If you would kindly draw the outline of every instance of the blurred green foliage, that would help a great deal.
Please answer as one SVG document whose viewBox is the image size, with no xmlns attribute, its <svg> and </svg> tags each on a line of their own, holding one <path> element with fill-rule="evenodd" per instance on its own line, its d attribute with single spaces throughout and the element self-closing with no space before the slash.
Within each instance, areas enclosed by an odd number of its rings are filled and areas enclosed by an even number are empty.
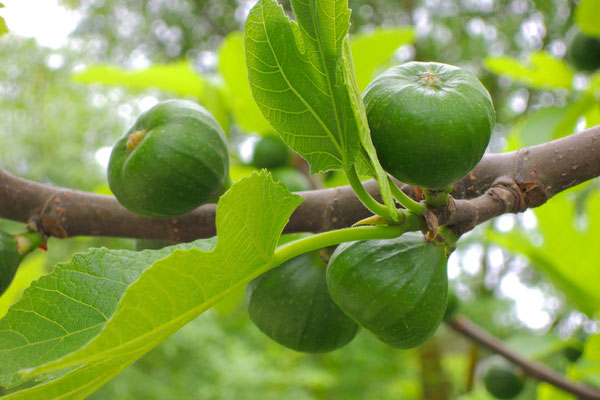
<svg viewBox="0 0 600 400">
<path fill-rule="evenodd" d="M 207 313 L 188 325 L 95 394 L 92 399 L 116 398 L 123 399 L 162 399 L 166 398 L 189 399 L 367 399 L 417 398 L 419 392 L 418 371 L 415 367 L 417 353 L 413 351 L 392 351 L 364 331 L 349 345 L 340 350 L 322 355 L 307 355 L 291 351 L 270 340 L 255 327 L 243 312 L 233 316 L 221 317 L 215 313 Z"/>
<path fill-rule="evenodd" d="M 80 62 L 80 54 L 67 51 L 56 52 L 38 47 L 35 42 L 7 35 L 2 40 L 0 47 L 0 58 L 4 61 L 0 73 L 0 109 L 2 113 L 0 120 L 0 165 L 10 171 L 28 179 L 91 191 L 104 181 L 102 168 L 95 160 L 95 151 L 104 146 L 110 146 L 126 126 L 124 119 L 115 116 L 115 105 L 128 99 L 122 91 L 101 92 L 69 82 L 72 68 Z"/>
<path fill-rule="evenodd" d="M 73 35 L 80 38 L 90 44 L 96 58 L 103 61 L 114 61 L 121 63 L 140 57 L 156 62 L 163 62 L 189 56 L 197 56 L 201 51 L 214 50 L 223 38 L 230 32 L 239 28 L 243 22 L 243 17 L 237 10 L 240 3 L 236 0 L 188 0 L 150 1 L 142 2 L 135 0 L 67 0 L 62 2 L 82 12 L 83 18 Z"/>
</svg>

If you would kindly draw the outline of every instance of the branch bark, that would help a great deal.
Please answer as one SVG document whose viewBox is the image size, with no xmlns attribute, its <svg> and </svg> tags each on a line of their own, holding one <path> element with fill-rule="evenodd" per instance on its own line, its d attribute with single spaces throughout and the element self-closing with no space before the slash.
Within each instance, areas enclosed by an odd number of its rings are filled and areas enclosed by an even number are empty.
<svg viewBox="0 0 600 400">
<path fill-rule="evenodd" d="M 486 155 L 477 167 L 455 185 L 452 195 L 455 200 L 444 209 L 429 210 L 428 220 L 440 225 L 448 225 L 460 235 L 481 223 L 502 214 L 521 212 L 530 207 L 537 207 L 559 192 L 600 175 L 600 125 L 585 131 L 541 145 L 524 148 L 514 152 Z M 186 215 L 177 218 L 151 219 L 135 215 L 119 205 L 115 198 L 45 185 L 16 177 L 4 170 L 0 170 L 0 217 L 31 223 L 47 235 L 62 238 L 80 235 L 111 236 L 168 240 L 174 242 L 182 242 L 215 235 L 215 220 L 216 204 L 205 205 Z M 370 216 L 370 212 L 364 207 L 349 186 L 298 193 L 305 199 L 296 210 L 285 228 L 285 233 L 302 232 L 321 232 L 350 226 L 359 220 Z M 420 201 L 418 189 L 402 184 L 402 190 Z M 377 195 L 377 184 L 369 180 L 364 186 L 373 194 Z"/>
<path fill-rule="evenodd" d="M 502 356 L 522 368 L 526 374 L 538 380 L 546 382 L 575 395 L 580 399 L 593 400 L 600 400 L 600 390 L 583 384 L 571 381 L 561 374 L 545 365 L 527 358 L 514 351 L 505 345 L 502 341 L 480 328 L 464 317 L 457 317 L 456 319 L 446 321 L 447 325 L 460 334 L 470 339 L 493 352 Z"/>
</svg>

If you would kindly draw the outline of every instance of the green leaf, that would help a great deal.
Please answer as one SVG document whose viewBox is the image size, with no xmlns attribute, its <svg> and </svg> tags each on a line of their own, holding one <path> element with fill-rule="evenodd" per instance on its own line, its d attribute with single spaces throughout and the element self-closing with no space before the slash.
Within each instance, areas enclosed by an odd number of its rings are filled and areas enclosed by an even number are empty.
<svg viewBox="0 0 600 400">
<path fill-rule="evenodd" d="M 526 333 L 518 333 L 505 340 L 505 343 L 512 349 L 513 349 L 523 356 L 534 359 L 543 359 L 564 348 L 565 342 L 559 336 L 552 332 L 547 332 L 542 335 L 528 332 Z"/>
<path fill-rule="evenodd" d="M 517 150 L 523 147 L 541 144 L 552 140 L 553 132 L 565 117 L 567 113 L 567 108 L 551 107 L 537 110 L 521 119 L 514 126 L 508 138 L 509 147 L 505 151 L 510 151 Z"/>
<path fill-rule="evenodd" d="M 550 53 L 543 51 L 540 51 L 530 54 L 528 63 L 524 63 L 519 60 L 508 56 L 490 57 L 485 59 L 486 66 L 492 72 L 501 75 L 506 75 L 519 82 L 533 88 L 560 88 L 571 89 L 574 72 L 564 61 L 554 58 Z"/>
<path fill-rule="evenodd" d="M 576 363 L 570 365 L 567 372 L 567 377 L 572 380 L 577 381 L 581 381 L 588 385 L 598 388 L 600 385 L 600 334 L 596 334 L 589 337 L 585 340 L 583 355 Z"/>
<path fill-rule="evenodd" d="M 134 71 L 127 70 L 117 66 L 111 65 L 103 65 L 93 66 L 82 72 L 74 75 L 73 79 L 78 82 L 87 83 L 98 83 L 106 85 L 119 85 L 138 90 L 142 90 L 150 88 L 154 88 L 182 96 L 186 96 L 191 95 L 199 98 L 203 96 L 206 82 L 199 74 L 195 72 L 191 64 L 187 61 L 181 61 L 169 64 L 156 64 L 146 69 Z"/>
<path fill-rule="evenodd" d="M 253 98 L 248 78 L 245 59 L 243 34 L 240 32 L 232 32 L 226 37 L 221 46 L 218 53 L 219 60 L 218 65 L 218 69 L 226 84 L 226 89 L 229 95 L 232 111 L 239 126 L 246 132 L 256 132 L 260 134 L 271 132 L 274 130 L 261 113 Z"/>
<path fill-rule="evenodd" d="M 517 123 L 512 130 L 508 142 L 510 147 L 506 151 L 517 150 L 522 147 L 532 146 L 540 144 L 572 134 L 575 130 L 576 123 L 595 103 L 594 97 L 591 92 L 587 92 L 576 101 L 564 107 L 550 107 L 540 109 L 528 115 Z"/>
<path fill-rule="evenodd" d="M 575 11 L 575 22 L 581 29 L 585 33 L 590 36 L 600 36 L 600 0 L 581 0 Z"/>
<path fill-rule="evenodd" d="M 596 362 L 600 364 L 600 333 L 595 335 L 591 336 L 586 340 L 584 350 L 584 356 L 587 360 Z"/>
<path fill-rule="evenodd" d="M 600 71 L 597 72 L 591 75 L 590 80 L 590 86 L 589 90 L 591 91 L 598 90 L 600 89 Z"/>
<path fill-rule="evenodd" d="M 573 368 L 572 375 L 576 378 L 585 380 L 597 387 L 600 385 L 600 334 L 596 334 L 589 337 L 585 342 L 583 354 L 583 359 L 578 362 Z"/>
<path fill-rule="evenodd" d="M 542 244 L 538 245 L 532 241 L 529 235 L 515 231 L 507 233 L 489 232 L 488 239 L 514 252 L 519 253 L 529 258 L 533 266 L 546 275 L 559 290 L 563 291 L 567 299 L 573 303 L 577 308 L 591 317 L 597 316 L 600 312 L 600 294 L 597 283 L 600 282 L 600 270 L 597 263 L 600 258 L 600 247 L 596 245 L 600 239 L 600 225 L 593 222 L 600 220 L 600 193 L 595 193 L 589 196 L 585 208 L 585 213 L 588 223 L 583 227 L 576 227 L 577 216 L 575 204 L 569 199 L 571 192 L 567 191 L 554 197 L 546 204 L 534 210 L 543 240 Z"/>
<path fill-rule="evenodd" d="M 343 49 L 348 32 L 350 11 L 345 0 L 291 0 L 297 21 L 293 22 L 285 15 L 283 8 L 273 0 L 259 0 L 249 14 L 246 24 L 245 48 L 249 79 L 255 101 L 269 122 L 281 135 L 284 141 L 310 163 L 312 173 L 333 169 L 348 169 L 353 165 L 360 148 L 359 129 L 346 81 L 350 61 Z"/>
<path fill-rule="evenodd" d="M 32 282 L 38 279 L 43 275 L 47 274 L 48 255 L 44 252 L 35 252 L 35 253 L 25 258 L 19 267 L 13 281 L 4 294 L 0 296 L 0 319 L 4 317 L 8 311 L 9 307 L 21 298 L 23 291 L 30 286 Z"/>
<path fill-rule="evenodd" d="M 349 43 L 347 36 L 344 42 L 343 56 L 346 60 L 348 67 L 344 69 L 344 79 L 345 85 L 348 89 L 348 96 L 350 100 L 359 132 L 360 141 L 362 146 L 358 155 L 358 170 L 365 170 L 377 180 L 383 200 L 389 211 L 389 218 L 393 221 L 397 221 L 398 218 L 395 205 L 387 175 L 380 163 L 377 156 L 376 150 L 372 142 L 365 108 L 360 93 L 353 68 L 352 56 Z"/>
<path fill-rule="evenodd" d="M 23 382 L 17 371 L 27 368 L 26 375 L 50 379 L 36 386 L 8 395 L 4 399 L 73 399 L 85 397 L 215 303 L 273 266 L 271 260 L 279 237 L 292 212 L 301 201 L 301 197 L 290 194 L 283 184 L 274 184 L 268 173 L 263 171 L 237 182 L 218 202 L 216 222 L 219 241 L 208 239 L 162 249 L 138 252 L 97 249 L 74 257 L 72 262 L 57 266 L 55 272 L 38 280 L 0 322 L 0 377 L 3 384 Z"/>
<path fill-rule="evenodd" d="M 592 92 L 586 92 L 582 97 L 575 101 L 567 107 L 566 115 L 554 129 L 551 140 L 557 139 L 574 133 L 576 125 L 580 117 L 586 114 L 591 107 L 593 107 L 596 102 Z"/>
<path fill-rule="evenodd" d="M 8 28 L 4 19 L 5 18 L 0 17 L 0 36 L 1 36 L 9 32 Z"/>
<path fill-rule="evenodd" d="M 97 83 L 105 85 L 114 85 L 123 86 L 133 90 L 144 90 L 153 88 L 180 96 L 193 96 L 212 113 L 226 133 L 229 127 L 228 114 L 222 89 L 215 83 L 196 72 L 189 61 L 180 61 L 167 64 L 156 64 L 146 69 L 131 71 L 112 65 L 104 65 L 92 66 L 85 71 L 74 75 L 72 80 L 83 83 Z"/>
<path fill-rule="evenodd" d="M 361 92 L 363 91 L 373 78 L 379 67 L 388 62 L 399 47 L 414 42 L 416 36 L 413 28 L 380 28 L 371 32 L 358 34 L 351 38 L 351 47 L 358 85 Z"/>
<path fill-rule="evenodd" d="M 537 387 L 537 400 L 578 400 L 575 396 L 568 393 L 548 383 L 544 382 L 540 382 Z"/>
<path fill-rule="evenodd" d="M 586 127 L 589 128 L 594 127 L 592 126 L 600 125 L 600 102 L 596 102 L 594 106 L 589 108 L 584 115 L 586 119 Z"/>
</svg>

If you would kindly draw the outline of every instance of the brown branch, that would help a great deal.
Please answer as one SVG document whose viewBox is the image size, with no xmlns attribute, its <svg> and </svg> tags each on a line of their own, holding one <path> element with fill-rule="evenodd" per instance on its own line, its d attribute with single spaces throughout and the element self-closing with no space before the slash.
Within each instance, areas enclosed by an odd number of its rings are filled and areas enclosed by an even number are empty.
<svg viewBox="0 0 600 400">
<path fill-rule="evenodd" d="M 568 380 L 565 376 L 541 363 L 529 359 L 507 347 L 502 341 L 480 328 L 464 317 L 457 317 L 456 319 L 446 321 L 447 325 L 454 330 L 493 352 L 502 356 L 520 367 L 528 375 L 538 380 L 543 381 L 577 396 L 581 399 L 600 400 L 600 390 L 586 385 Z"/>
<path fill-rule="evenodd" d="M 478 224 L 504 213 L 523 211 L 527 208 L 539 206 L 559 192 L 600 175 L 600 125 L 582 132 L 541 145 L 525 148 L 514 152 L 486 155 L 475 169 L 455 185 L 452 195 L 456 200 L 445 209 L 431 211 L 428 221 L 435 220 L 439 224 L 449 225 L 459 234 L 468 231 Z M 0 169 L 0 217 L 34 224 L 46 234 L 60 238 L 81 235 L 91 235 L 159 239 L 181 242 L 215 235 L 215 205 L 205 205 L 186 215 L 177 218 L 153 219 L 137 216 L 119 205 L 113 197 L 54 187 L 22 179 Z M 286 227 L 284 232 L 321 232 L 350 226 L 357 221 L 371 215 L 348 186 L 310 191 L 298 193 L 306 199 L 295 211 Z M 414 198 L 419 194 L 412 186 L 403 185 L 402 189 Z M 364 184 L 371 193 L 377 194 L 377 185 L 373 180 Z"/>
</svg>

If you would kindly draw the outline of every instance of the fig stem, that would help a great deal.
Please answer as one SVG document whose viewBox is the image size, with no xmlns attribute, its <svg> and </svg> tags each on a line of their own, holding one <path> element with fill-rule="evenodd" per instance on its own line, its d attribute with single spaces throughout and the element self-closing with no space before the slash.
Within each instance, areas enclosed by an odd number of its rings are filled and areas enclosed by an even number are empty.
<svg viewBox="0 0 600 400">
<path fill-rule="evenodd" d="M 426 201 L 427 204 L 435 208 L 440 207 L 447 203 L 449 199 L 449 195 L 453 188 L 453 186 L 451 185 L 445 189 L 441 190 L 435 190 L 423 189 Z"/>
<path fill-rule="evenodd" d="M 392 193 L 394 197 L 400 204 L 413 213 L 419 216 L 423 215 L 426 207 L 414 200 L 402 191 L 394 182 L 389 176 L 388 178 Z"/>
<path fill-rule="evenodd" d="M 17 247 L 17 250 L 20 256 L 23 257 L 45 243 L 46 241 L 44 236 L 37 232 L 26 232 L 19 234 L 15 235 L 15 239 Z"/>
<path fill-rule="evenodd" d="M 400 218 L 401 211 L 396 209 L 393 211 L 384 205 L 375 200 L 366 190 L 363 186 L 357 174 L 355 166 L 345 171 L 346 176 L 351 187 L 357 196 L 365 206 L 368 209 L 375 214 L 379 215 L 388 220 L 395 222 L 397 222 Z"/>
<path fill-rule="evenodd" d="M 304 238 L 288 243 L 277 248 L 270 265 L 276 266 L 292 258 L 304 253 L 339 244 L 352 241 L 358 241 L 376 239 L 389 239 L 397 237 L 409 231 L 417 231 L 421 229 L 421 221 L 419 217 L 415 215 L 407 213 L 405 222 L 400 225 L 372 226 L 364 226 L 341 229 L 326 232 Z"/>
<path fill-rule="evenodd" d="M 458 237 L 454 233 L 448 226 L 441 226 L 437 229 L 443 239 L 446 243 L 446 256 L 449 257 L 452 252 L 456 249 L 456 242 L 458 241 Z"/>
<path fill-rule="evenodd" d="M 458 241 L 458 238 L 456 234 L 447 226 L 439 226 L 438 230 L 448 244 L 453 245 Z"/>
</svg>

